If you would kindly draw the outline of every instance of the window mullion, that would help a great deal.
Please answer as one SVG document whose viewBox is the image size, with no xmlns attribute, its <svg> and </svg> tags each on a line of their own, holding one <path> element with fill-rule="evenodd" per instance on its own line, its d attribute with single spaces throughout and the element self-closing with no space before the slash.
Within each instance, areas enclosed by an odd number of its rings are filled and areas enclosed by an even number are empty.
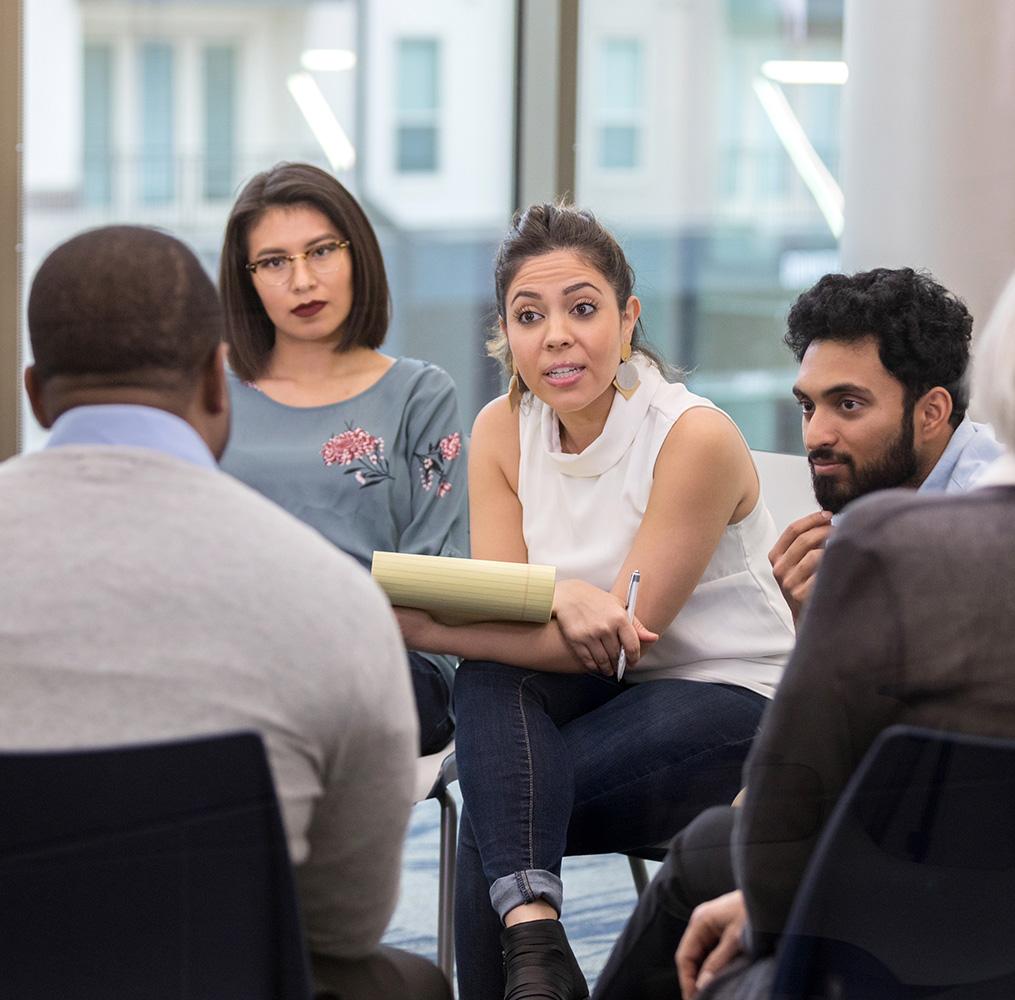
<svg viewBox="0 0 1015 1000">
<path fill-rule="evenodd" d="M 575 150 L 577 119 L 578 23 L 580 0 L 519 0 L 519 22 L 517 56 L 517 126 L 515 197 L 515 207 L 558 198 L 575 191 Z"/>
<path fill-rule="evenodd" d="M 20 374 L 22 366 L 20 343 L 20 276 L 22 256 L 21 194 L 22 190 L 21 163 L 22 134 L 22 75 L 21 71 L 23 19 L 21 3 L 0 3 L 0 233 L 5 235 L 0 242 L 0 460 L 12 457 L 20 448 Z"/>
</svg>

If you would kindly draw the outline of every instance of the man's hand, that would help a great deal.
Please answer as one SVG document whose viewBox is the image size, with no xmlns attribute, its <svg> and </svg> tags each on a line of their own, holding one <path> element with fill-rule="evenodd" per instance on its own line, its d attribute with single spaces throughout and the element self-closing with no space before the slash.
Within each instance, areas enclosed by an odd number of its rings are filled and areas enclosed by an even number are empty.
<svg viewBox="0 0 1015 1000">
<path fill-rule="evenodd" d="M 830 521 L 832 514 L 827 511 L 819 511 L 792 522 L 784 531 L 769 554 L 769 558 L 775 578 L 791 611 L 795 624 L 803 605 L 812 590 L 816 573 L 822 557 L 824 548 L 832 528 Z"/>
<path fill-rule="evenodd" d="M 742 893 L 738 890 L 704 903 L 695 908 L 676 952 L 675 959 L 683 1000 L 690 1000 L 714 978 L 716 974 L 742 951 L 742 932 L 746 922 L 746 910 Z"/>
</svg>

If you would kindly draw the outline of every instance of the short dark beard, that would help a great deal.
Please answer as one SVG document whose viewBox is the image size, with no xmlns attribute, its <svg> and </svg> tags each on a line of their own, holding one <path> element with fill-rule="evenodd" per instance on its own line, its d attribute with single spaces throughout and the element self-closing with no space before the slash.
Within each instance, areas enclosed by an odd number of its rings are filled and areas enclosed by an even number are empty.
<svg viewBox="0 0 1015 1000">
<path fill-rule="evenodd" d="M 916 486 L 919 481 L 919 464 L 914 446 L 913 407 L 908 405 L 898 434 L 886 447 L 879 457 L 857 470 L 851 457 L 826 449 L 815 449 L 808 454 L 809 462 L 818 459 L 839 462 L 849 470 L 849 477 L 842 483 L 831 477 L 816 475 L 811 465 L 812 481 L 815 497 L 822 509 L 837 513 L 851 501 L 868 493 L 891 488 Z"/>
</svg>

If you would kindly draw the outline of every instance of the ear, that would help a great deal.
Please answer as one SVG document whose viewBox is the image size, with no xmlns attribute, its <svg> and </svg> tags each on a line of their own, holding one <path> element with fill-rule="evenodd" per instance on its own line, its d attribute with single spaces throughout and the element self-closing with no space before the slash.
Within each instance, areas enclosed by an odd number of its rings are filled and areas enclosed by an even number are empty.
<svg viewBox="0 0 1015 1000">
<path fill-rule="evenodd" d="M 219 344 L 206 363 L 201 382 L 201 396 L 202 402 L 207 412 L 213 415 L 219 415 L 227 409 L 229 404 L 228 387 L 226 373 L 226 360 L 228 353 L 228 345 L 224 342 Z"/>
<path fill-rule="evenodd" d="M 50 417 L 44 404 L 42 387 L 35 373 L 34 366 L 28 366 L 24 372 L 24 387 L 29 400 L 33 414 L 40 425 L 45 429 L 50 429 L 54 421 Z"/>
<path fill-rule="evenodd" d="M 622 315 L 622 337 L 623 341 L 629 343 L 633 336 L 633 331 L 640 316 L 641 308 L 640 301 L 637 296 L 631 295 L 628 300 Z"/>
<path fill-rule="evenodd" d="M 914 408 L 914 435 L 916 445 L 936 440 L 944 433 L 950 430 L 949 420 L 953 410 L 953 403 L 951 395 L 945 388 L 938 386 L 932 388 L 919 399 Z"/>
</svg>

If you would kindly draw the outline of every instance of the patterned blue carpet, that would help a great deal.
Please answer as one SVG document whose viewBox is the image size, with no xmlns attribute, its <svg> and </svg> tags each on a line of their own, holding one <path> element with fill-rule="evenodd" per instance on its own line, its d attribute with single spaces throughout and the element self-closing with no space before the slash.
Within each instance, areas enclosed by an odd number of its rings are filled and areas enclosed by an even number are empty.
<svg viewBox="0 0 1015 1000">
<path fill-rule="evenodd" d="M 571 944 L 591 988 L 635 903 L 636 898 L 627 858 L 617 855 L 565 859 L 563 871 L 565 898 L 563 919 Z M 404 855 L 400 903 L 389 926 L 385 942 L 436 959 L 436 937 L 438 880 L 439 807 L 433 800 L 418 804 L 414 809 Z M 650 874 L 658 867 L 649 863 Z"/>
</svg>

